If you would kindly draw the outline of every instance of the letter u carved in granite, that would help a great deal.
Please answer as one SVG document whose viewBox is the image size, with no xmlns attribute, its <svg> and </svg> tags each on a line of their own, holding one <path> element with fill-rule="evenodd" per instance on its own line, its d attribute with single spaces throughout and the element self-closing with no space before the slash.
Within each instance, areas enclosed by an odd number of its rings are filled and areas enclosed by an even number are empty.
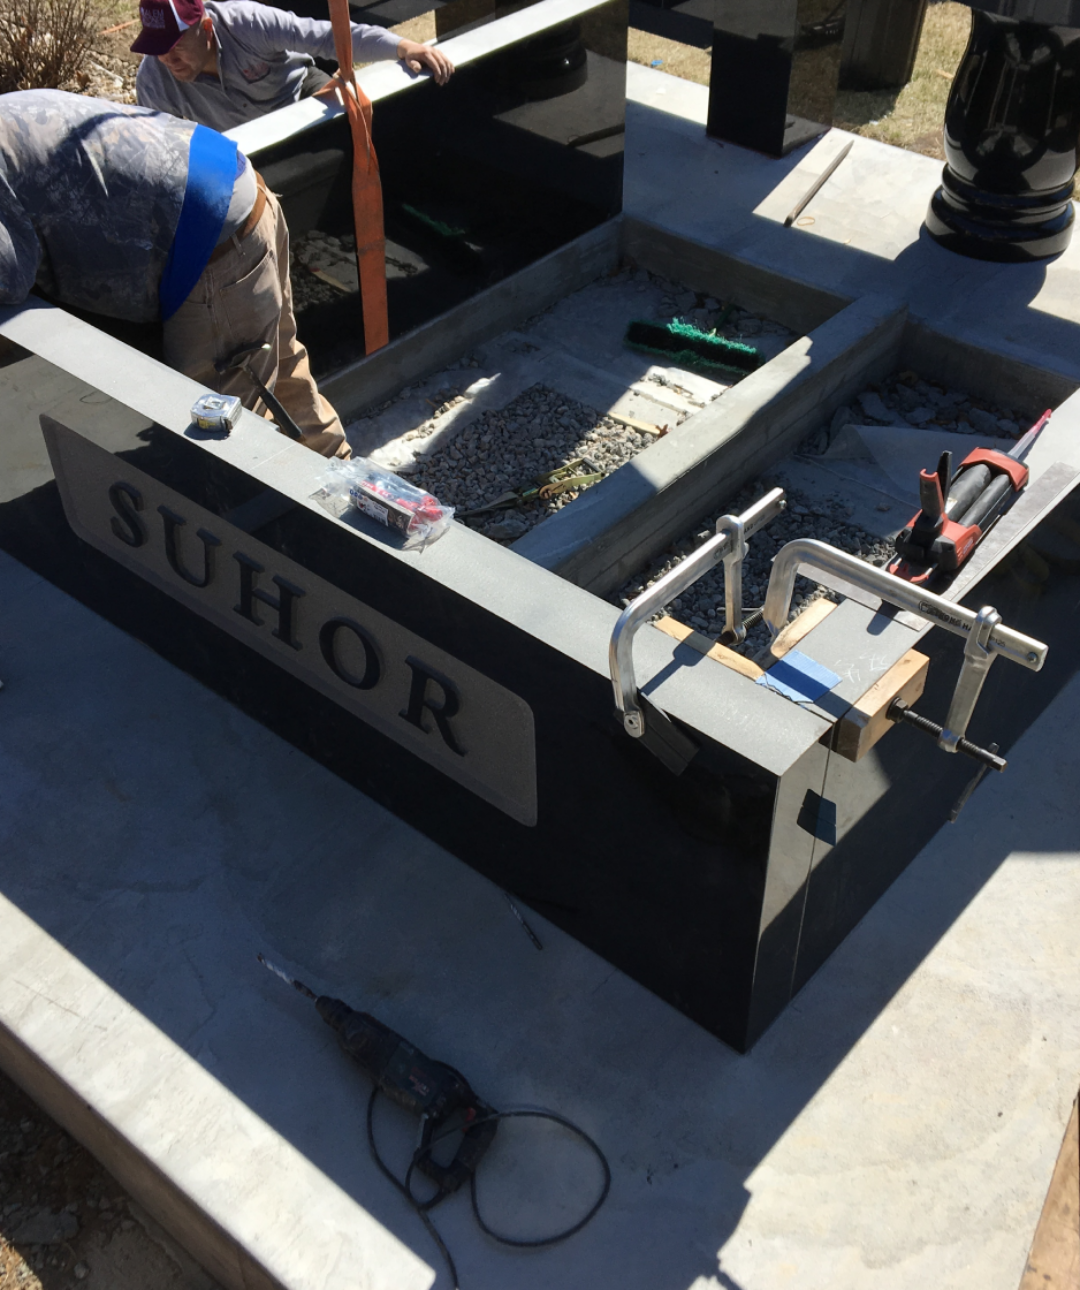
<svg viewBox="0 0 1080 1290">
<path fill-rule="evenodd" d="M 197 588 L 203 588 L 209 585 L 214 575 L 214 550 L 221 545 L 220 540 L 203 528 L 196 530 L 196 536 L 202 544 L 202 572 L 200 576 L 192 572 L 185 564 L 182 551 L 180 530 L 186 526 L 186 520 L 166 506 L 162 505 L 157 508 L 163 518 L 166 556 L 170 566 L 184 581 Z"/>
</svg>

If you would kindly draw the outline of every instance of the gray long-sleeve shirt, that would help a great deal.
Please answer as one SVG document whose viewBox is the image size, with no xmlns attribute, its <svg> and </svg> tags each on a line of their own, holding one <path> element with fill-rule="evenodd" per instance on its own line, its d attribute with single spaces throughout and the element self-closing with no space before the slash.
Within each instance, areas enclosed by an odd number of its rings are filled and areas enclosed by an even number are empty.
<svg viewBox="0 0 1080 1290">
<path fill-rule="evenodd" d="M 314 57 L 335 59 L 331 22 L 309 19 L 251 0 L 205 0 L 205 10 L 213 20 L 217 46 L 218 75 L 202 74 L 194 82 L 180 83 L 155 56 L 144 57 L 137 74 L 136 91 L 138 103 L 224 131 L 299 100 L 303 83 Z M 380 27 L 353 24 L 353 57 L 358 63 L 396 59 L 400 38 Z"/>
<path fill-rule="evenodd" d="M 52 90 L 36 90 L 0 95 L 0 304 L 21 304 L 35 284 L 61 302 L 109 316 L 136 321 L 152 321 L 160 317 L 159 284 L 173 241 L 185 193 L 193 124 L 145 109 Z"/>
</svg>

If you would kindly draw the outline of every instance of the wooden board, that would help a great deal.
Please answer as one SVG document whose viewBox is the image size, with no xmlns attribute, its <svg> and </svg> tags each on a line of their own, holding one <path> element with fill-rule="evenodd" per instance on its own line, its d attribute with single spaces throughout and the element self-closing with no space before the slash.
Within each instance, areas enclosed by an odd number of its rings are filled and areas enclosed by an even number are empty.
<svg viewBox="0 0 1080 1290">
<path fill-rule="evenodd" d="M 755 681 L 768 669 L 714 641 L 709 637 L 666 615 L 655 622 L 655 626 L 678 641 Z M 792 649 L 837 606 L 831 601 L 819 599 L 809 606 L 780 632 L 770 648 L 768 662 L 769 667 Z"/>
<path fill-rule="evenodd" d="M 808 606 L 779 632 L 769 649 L 769 666 L 782 658 L 793 649 L 837 607 L 836 603 L 820 597 Z"/>
<path fill-rule="evenodd" d="M 665 616 L 653 624 L 668 635 L 701 653 L 753 680 L 764 674 L 764 669 L 750 660 L 670 617 Z"/>
<path fill-rule="evenodd" d="M 895 723 L 889 720 L 886 714 L 889 706 L 894 699 L 899 698 L 912 706 L 924 692 L 929 660 L 927 656 L 913 649 L 888 670 L 853 706 L 836 725 L 833 748 L 846 759 L 857 763 Z"/>
<path fill-rule="evenodd" d="M 1019 1290 L 1078 1290 L 1080 1286 L 1080 1114 L 1075 1100 L 1068 1126 L 1020 1285 Z"/>
</svg>

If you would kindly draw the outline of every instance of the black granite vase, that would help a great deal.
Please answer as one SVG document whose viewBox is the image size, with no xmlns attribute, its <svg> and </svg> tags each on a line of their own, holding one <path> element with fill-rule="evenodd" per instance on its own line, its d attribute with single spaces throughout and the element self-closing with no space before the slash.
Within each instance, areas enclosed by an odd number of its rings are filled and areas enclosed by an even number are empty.
<svg viewBox="0 0 1080 1290">
<path fill-rule="evenodd" d="M 1004 262 L 1039 260 L 1059 254 L 1069 244 L 1074 218 L 1072 200 L 1080 124 L 1080 28 L 1048 26 L 975 11 L 969 45 L 954 82 L 946 110 L 944 180 L 932 199 L 926 221 L 930 235 L 949 249 L 971 257 Z"/>
</svg>

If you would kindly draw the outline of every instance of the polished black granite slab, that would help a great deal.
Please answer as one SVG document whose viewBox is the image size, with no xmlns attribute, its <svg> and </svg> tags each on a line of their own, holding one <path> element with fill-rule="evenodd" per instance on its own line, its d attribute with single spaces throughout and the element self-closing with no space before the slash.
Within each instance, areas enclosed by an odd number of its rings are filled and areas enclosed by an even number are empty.
<svg viewBox="0 0 1080 1290">
<path fill-rule="evenodd" d="M 1080 26 L 1080 0 L 959 0 L 972 9 L 1018 21 L 1028 21 L 1051 26 Z"/>
<path fill-rule="evenodd" d="M 716 0 L 707 134 L 776 157 L 821 133 L 832 124 L 845 33 L 843 8 L 833 0 Z"/>
<path fill-rule="evenodd" d="M 847 0 L 844 46 L 840 82 L 842 89 L 867 91 L 902 87 L 910 80 L 919 46 L 928 0 Z"/>
<path fill-rule="evenodd" d="M 614 0 L 579 17 L 459 68 L 445 88 L 425 80 L 375 103 L 373 133 L 382 177 L 387 245 L 389 330 L 393 340 L 616 216 L 622 207 L 627 0 Z M 294 239 L 315 228 L 336 236 L 351 231 L 351 143 L 344 118 L 252 155 L 256 165 L 280 197 Z M 302 311 L 297 324 L 318 375 L 341 366 L 363 353 L 360 299 L 356 293 Z M 479 7 L 470 0 L 454 0 L 438 12 L 448 32 L 492 21 L 507 11 Z"/>
<path fill-rule="evenodd" d="M 939 827 L 976 768 L 905 727 L 889 733 L 871 756 L 854 765 L 830 751 L 827 725 L 780 759 L 768 754 L 771 726 L 760 729 L 760 760 L 725 746 L 722 723 L 681 725 L 699 751 L 681 775 L 672 774 L 614 719 L 610 678 L 594 665 L 603 648 L 557 644 L 551 627 L 565 611 L 582 615 L 584 593 L 568 587 L 577 609 L 563 611 L 557 582 L 544 572 L 456 527 L 423 559 L 404 559 L 387 532 L 360 517 L 352 529 L 207 451 L 193 431 L 178 435 L 35 356 L 19 355 L 0 371 L 0 480 L 0 547 L 160 653 L 431 837 L 740 1051 L 750 1046 Z M 1080 570 L 1066 552 L 1034 589 L 1019 558 L 979 584 L 965 600 L 994 603 L 1010 625 L 1050 643 L 1050 661 L 1038 677 L 1001 664 L 992 670 L 970 734 L 978 741 L 998 740 L 1006 752 L 1077 669 L 1072 639 Z M 445 768 L 446 759 L 474 755 L 481 740 L 504 755 L 516 784 L 532 784 L 532 809 L 512 810 Z M 930 684 L 918 708 L 941 719 L 959 666 L 961 641 L 935 632 L 918 646 L 931 655 Z M 348 706 L 347 696 L 387 685 L 392 674 L 407 680 L 380 726 Z M 45 471 L 29 477 L 22 463 L 41 457 L 37 408 L 46 409 L 51 448 L 63 447 L 62 492 Z M 491 583 L 528 587 L 529 618 L 517 622 L 490 607 Z M 672 667 L 687 685 L 705 684 L 700 657 L 685 648 Z M 443 765 L 416 753 L 417 730 L 442 747 Z M 605 606 L 595 625 L 601 647 L 612 620 Z M 1070 500 L 1052 520 L 1075 522 L 1080 509 Z M 777 724 L 784 725 L 790 705 L 770 696 Z M 458 716 L 471 722 L 469 739 L 457 739 Z M 220 612 L 215 620 L 202 609 L 216 597 Z"/>
</svg>

